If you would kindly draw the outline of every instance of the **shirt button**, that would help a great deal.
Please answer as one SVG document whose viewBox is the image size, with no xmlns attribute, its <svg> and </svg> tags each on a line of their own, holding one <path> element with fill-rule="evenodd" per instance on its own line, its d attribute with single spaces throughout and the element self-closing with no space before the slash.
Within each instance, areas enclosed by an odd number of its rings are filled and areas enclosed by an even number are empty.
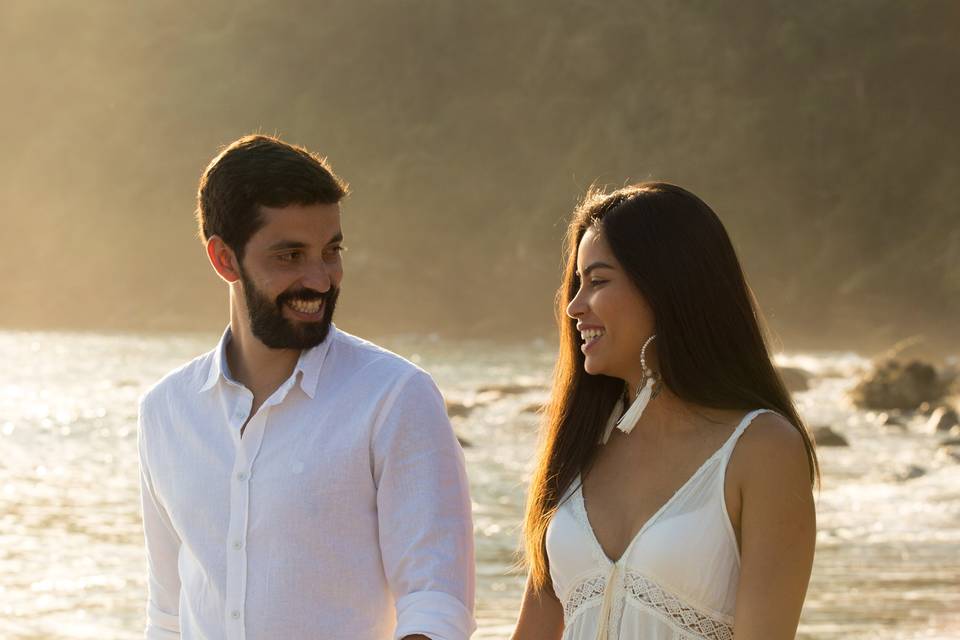
<svg viewBox="0 0 960 640">
<path fill-rule="evenodd" d="M 233 547 L 236 551 L 242 549 L 243 545 L 242 541 L 239 541 L 239 540 L 234 542 Z"/>
<path fill-rule="evenodd" d="M 242 472 L 237 473 L 237 479 L 242 482 L 247 480 L 248 476 L 249 475 L 245 472 L 241 471 Z"/>
<path fill-rule="evenodd" d="M 231 613 L 231 617 L 234 619 L 239 619 L 240 615 L 240 611 L 238 610 L 233 610 Z"/>
</svg>

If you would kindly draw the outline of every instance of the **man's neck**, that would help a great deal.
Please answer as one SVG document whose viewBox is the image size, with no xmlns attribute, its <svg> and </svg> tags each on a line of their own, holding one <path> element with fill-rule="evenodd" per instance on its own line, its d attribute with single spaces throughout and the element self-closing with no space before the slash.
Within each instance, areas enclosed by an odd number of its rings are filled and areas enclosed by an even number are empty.
<svg viewBox="0 0 960 640">
<path fill-rule="evenodd" d="M 271 349 L 253 335 L 249 326 L 234 317 L 231 321 L 231 338 L 226 348 L 227 361 L 233 378 L 251 391 L 258 406 L 293 373 L 300 356 L 300 349 Z"/>
</svg>

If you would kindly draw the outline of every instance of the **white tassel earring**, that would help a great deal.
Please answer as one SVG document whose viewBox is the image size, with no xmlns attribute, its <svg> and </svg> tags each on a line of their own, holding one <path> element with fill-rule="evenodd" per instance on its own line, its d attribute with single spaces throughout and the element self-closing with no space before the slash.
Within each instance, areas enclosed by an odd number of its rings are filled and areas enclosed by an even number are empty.
<svg viewBox="0 0 960 640">
<path fill-rule="evenodd" d="M 645 353 L 647 348 L 657 335 L 653 333 L 644 344 L 641 351 L 641 364 L 643 375 L 634 400 L 627 411 L 618 419 L 623 410 L 624 402 L 622 396 L 618 401 L 607 423 L 601 443 L 607 443 L 614 427 L 627 434 L 632 431 L 649 402 L 660 392 L 659 376 L 646 364 Z"/>
</svg>

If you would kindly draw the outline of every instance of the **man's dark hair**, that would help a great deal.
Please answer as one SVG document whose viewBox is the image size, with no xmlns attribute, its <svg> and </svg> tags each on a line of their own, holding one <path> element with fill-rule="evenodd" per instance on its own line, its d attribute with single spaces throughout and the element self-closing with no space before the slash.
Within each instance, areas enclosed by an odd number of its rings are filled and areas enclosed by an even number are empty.
<svg viewBox="0 0 960 640">
<path fill-rule="evenodd" d="M 300 147 L 290 145 L 274 137 L 262 135 L 248 135 L 237 140 L 221 151 L 210 163 L 201 177 L 198 192 L 197 217 L 201 238 L 205 241 L 214 235 L 220 236 L 241 260 L 249 238 L 264 224 L 258 207 L 283 207 L 291 205 L 335 204 L 348 195 L 348 186 L 332 171 L 326 160 Z"/>
</svg>

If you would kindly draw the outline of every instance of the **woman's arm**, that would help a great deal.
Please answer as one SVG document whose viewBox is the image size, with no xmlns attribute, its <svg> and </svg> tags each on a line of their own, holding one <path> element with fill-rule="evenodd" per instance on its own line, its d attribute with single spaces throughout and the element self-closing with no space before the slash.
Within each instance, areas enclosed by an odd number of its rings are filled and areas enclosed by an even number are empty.
<svg viewBox="0 0 960 640">
<path fill-rule="evenodd" d="M 563 609 L 551 586 L 539 591 L 535 591 L 528 580 L 520 611 L 519 619 L 511 640 L 560 640 L 563 630 Z"/>
<path fill-rule="evenodd" d="M 737 640 L 792 640 L 795 636 L 813 563 L 816 532 L 815 509 L 805 448 L 799 432 L 783 417 L 763 413 L 745 432 L 735 451 L 734 460 L 740 491 L 741 570 L 735 612 L 734 633 Z"/>
</svg>

